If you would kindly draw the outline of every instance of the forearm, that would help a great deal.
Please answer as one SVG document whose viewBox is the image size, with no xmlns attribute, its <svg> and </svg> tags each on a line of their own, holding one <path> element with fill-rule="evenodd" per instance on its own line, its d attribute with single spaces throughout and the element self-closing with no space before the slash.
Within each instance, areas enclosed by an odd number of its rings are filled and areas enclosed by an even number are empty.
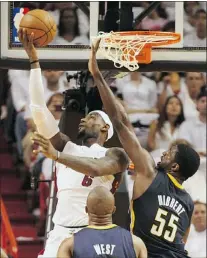
<svg viewBox="0 0 207 258">
<path fill-rule="evenodd" d="M 102 75 L 100 71 L 99 71 L 93 76 L 95 83 L 97 86 L 99 90 L 100 95 L 105 109 L 111 120 L 122 120 L 126 115 L 124 108 L 121 105 L 117 100 L 115 96 L 107 84 Z"/>
<path fill-rule="evenodd" d="M 30 99 L 31 102 L 30 107 L 32 115 L 32 117 L 37 127 L 38 132 L 48 139 L 52 138 L 55 135 L 59 132 L 59 129 L 55 119 L 51 113 L 48 109 L 45 102 L 44 89 L 42 80 L 41 69 L 39 68 L 33 68 L 35 69 L 31 69 L 30 74 L 29 89 Z M 35 63 L 30 66 L 34 67 L 39 65 L 39 63 Z"/>
<path fill-rule="evenodd" d="M 66 166 L 80 173 L 90 176 L 98 176 L 99 172 L 96 159 L 90 158 L 89 158 L 74 156 L 62 153 L 60 153 L 60 155 L 57 161 L 57 162 Z M 55 157 L 54 158 L 55 160 Z M 99 165 L 100 167 L 100 164 Z"/>
</svg>

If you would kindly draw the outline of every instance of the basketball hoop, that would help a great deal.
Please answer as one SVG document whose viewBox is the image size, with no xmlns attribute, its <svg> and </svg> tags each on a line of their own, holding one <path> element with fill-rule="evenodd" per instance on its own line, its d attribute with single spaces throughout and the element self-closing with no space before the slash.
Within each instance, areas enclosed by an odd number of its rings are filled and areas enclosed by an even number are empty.
<svg viewBox="0 0 207 258">
<path fill-rule="evenodd" d="M 106 58 L 114 62 L 114 66 L 117 68 L 126 67 L 128 70 L 133 71 L 137 70 L 139 67 L 138 63 L 143 63 L 147 64 L 151 62 L 151 51 L 152 47 L 164 46 L 165 45 L 174 44 L 180 41 L 180 34 L 176 33 L 169 32 L 151 31 L 129 31 L 127 32 L 112 32 L 108 33 L 100 32 L 96 39 L 101 38 L 99 49 L 100 53 Z"/>
</svg>

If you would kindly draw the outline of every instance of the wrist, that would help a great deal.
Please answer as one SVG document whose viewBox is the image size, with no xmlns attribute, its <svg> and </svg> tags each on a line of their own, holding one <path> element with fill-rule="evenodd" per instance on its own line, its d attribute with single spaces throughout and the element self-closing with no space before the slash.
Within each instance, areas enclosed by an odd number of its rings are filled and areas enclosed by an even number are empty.
<svg viewBox="0 0 207 258">
<path fill-rule="evenodd" d="M 56 161 L 58 161 L 60 156 L 60 152 L 58 151 L 57 150 L 55 157 L 54 156 L 54 161 L 58 162 Z"/>
</svg>

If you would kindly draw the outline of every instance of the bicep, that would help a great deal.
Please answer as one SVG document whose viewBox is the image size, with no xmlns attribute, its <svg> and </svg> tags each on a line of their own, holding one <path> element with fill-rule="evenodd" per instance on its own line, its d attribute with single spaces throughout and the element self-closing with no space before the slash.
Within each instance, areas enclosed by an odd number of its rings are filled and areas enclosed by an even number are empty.
<svg viewBox="0 0 207 258">
<path fill-rule="evenodd" d="M 120 141 L 124 149 L 133 163 L 135 167 L 135 172 L 136 172 L 148 175 L 152 173 L 154 171 L 152 159 L 147 151 L 144 149 L 142 147 L 138 140 L 137 136 L 135 135 L 134 130 L 129 120 L 127 123 L 119 122 L 116 126 L 117 133 Z"/>
<path fill-rule="evenodd" d="M 59 131 L 56 135 L 51 138 L 50 137 L 50 141 L 54 148 L 60 152 L 62 152 L 67 142 L 70 141 L 70 138 L 64 134 L 60 132 Z"/>
<path fill-rule="evenodd" d="M 96 165 L 94 170 L 96 171 L 96 176 L 112 175 L 120 173 L 125 172 L 128 167 L 129 163 L 129 160 L 127 154 L 120 148 L 111 148 L 106 152 L 105 157 L 98 159 L 94 160 Z"/>
<path fill-rule="evenodd" d="M 72 258 L 73 252 L 73 237 L 70 238 L 66 239 L 61 243 L 61 244 L 58 250 L 57 257 L 58 258 Z"/>
</svg>

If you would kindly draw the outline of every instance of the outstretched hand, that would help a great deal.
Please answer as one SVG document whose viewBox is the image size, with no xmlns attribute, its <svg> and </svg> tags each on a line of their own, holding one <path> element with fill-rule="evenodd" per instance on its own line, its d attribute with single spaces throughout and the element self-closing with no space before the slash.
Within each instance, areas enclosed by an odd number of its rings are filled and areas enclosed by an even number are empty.
<svg viewBox="0 0 207 258">
<path fill-rule="evenodd" d="M 98 50 L 101 39 L 100 38 L 94 43 L 92 43 L 91 49 L 91 53 L 88 64 L 88 68 L 90 72 L 92 75 L 93 77 L 98 71 L 99 73 L 99 70 L 96 58 L 96 54 Z"/>
<path fill-rule="evenodd" d="M 18 36 L 21 43 L 22 43 L 25 50 L 27 54 L 31 61 L 37 60 L 38 58 L 36 49 L 35 49 L 33 41 L 34 41 L 34 33 L 32 33 L 29 35 L 27 34 L 27 30 L 23 28 L 20 28 L 18 32 Z"/>
<path fill-rule="evenodd" d="M 33 152 L 36 156 L 38 153 L 42 153 L 48 158 L 55 160 L 57 159 L 57 152 L 50 142 L 50 141 L 40 134 L 36 132 L 34 132 L 33 136 L 31 138 L 34 144 L 38 145 L 38 149 L 34 149 Z"/>
</svg>

